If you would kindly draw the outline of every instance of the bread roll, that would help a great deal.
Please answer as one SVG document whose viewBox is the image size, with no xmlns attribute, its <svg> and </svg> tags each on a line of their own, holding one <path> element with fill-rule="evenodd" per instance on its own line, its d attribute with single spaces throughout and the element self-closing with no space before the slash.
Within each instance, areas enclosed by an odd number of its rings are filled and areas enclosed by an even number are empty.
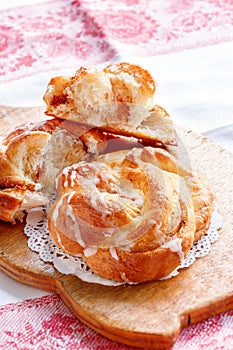
<svg viewBox="0 0 233 350">
<path fill-rule="evenodd" d="M 49 198 L 54 189 L 54 181 L 58 171 L 67 166 L 85 159 L 91 159 L 101 153 L 114 151 L 121 149 L 128 149 L 134 147 L 143 147 L 144 141 L 129 137 L 122 137 L 118 135 L 109 134 L 95 128 L 91 128 L 72 121 L 53 118 L 35 124 L 31 123 L 25 124 L 17 127 L 3 139 L 0 151 L 0 200 L 1 220 L 9 221 L 15 223 L 16 218 L 18 219 L 23 218 L 25 208 L 29 209 L 36 206 L 45 204 Z M 24 202 L 24 195 L 28 197 Z M 38 198 L 41 194 L 41 200 Z"/>
<path fill-rule="evenodd" d="M 154 103 L 154 96 L 156 85 L 149 72 L 136 65 L 125 63 L 116 63 L 108 66 L 103 69 L 81 67 L 73 77 L 64 77 L 64 76 L 52 78 L 48 85 L 44 98 L 46 105 L 46 114 L 48 115 L 70 120 L 100 128 L 106 131 L 134 137 L 160 141 L 164 144 L 174 144 L 176 141 L 176 134 L 171 120 L 167 112 L 161 107 Z"/>
<path fill-rule="evenodd" d="M 9 222 L 14 223 L 18 220 L 22 220 L 25 212 L 34 207 L 46 204 L 54 188 L 54 182 L 56 175 L 60 169 L 77 162 L 85 158 L 103 151 L 106 146 L 106 137 L 103 132 L 85 127 L 71 121 L 66 121 L 55 119 L 47 120 L 34 124 L 31 123 L 17 127 L 2 140 L 0 155 L 0 219 Z"/>
<path fill-rule="evenodd" d="M 162 278 L 174 270 L 187 255 L 195 239 L 196 226 L 196 218 L 204 215 L 211 216 L 211 211 L 213 198 L 210 192 L 206 191 L 201 200 L 208 204 L 210 209 L 208 213 L 201 210 L 202 204 L 194 205 L 196 186 L 191 186 L 193 174 L 187 182 L 186 176 L 182 176 L 174 158 L 167 151 L 158 148 L 146 147 L 115 152 L 100 156 L 93 162 L 80 162 L 62 170 L 56 179 L 57 199 L 48 214 L 49 231 L 56 244 L 64 251 L 73 254 L 82 253 L 84 259 L 92 270 L 101 276 L 117 281 L 132 282 L 145 282 Z M 208 227 L 203 225 L 202 235 Z M 201 220 L 197 221 L 201 230 Z"/>
</svg>

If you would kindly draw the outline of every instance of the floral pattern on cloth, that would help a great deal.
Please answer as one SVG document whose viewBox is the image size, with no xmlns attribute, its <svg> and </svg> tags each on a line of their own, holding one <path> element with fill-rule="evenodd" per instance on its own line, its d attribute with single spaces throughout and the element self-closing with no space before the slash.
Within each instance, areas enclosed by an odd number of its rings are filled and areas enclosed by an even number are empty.
<svg viewBox="0 0 233 350">
<path fill-rule="evenodd" d="M 81 65 L 95 65 L 128 55 L 151 56 L 232 40 L 233 36 L 233 0 L 198 0 L 194 1 L 186 0 L 181 1 L 177 0 L 118 0 L 69 0 L 65 2 L 61 0 L 52 0 L 44 3 L 25 6 L 0 11 L 0 82 L 9 81 L 46 71 L 68 68 L 76 68 Z"/>
<path fill-rule="evenodd" d="M 54 294 L 31 300 L 27 300 L 23 302 L 14 304 L 9 304 L 0 308 L 0 334 L 1 332 L 0 345 L 0 349 L 19 350 L 27 350 L 38 349 L 45 350 L 58 349 L 81 350 L 99 350 L 103 349 L 114 350 L 136 350 L 136 348 L 117 343 L 104 338 L 80 322 L 71 312 L 66 306 L 58 295 Z M 232 310 L 201 322 L 196 325 L 192 325 L 182 330 L 175 345 L 172 350 L 185 350 L 189 349 L 202 350 L 206 349 L 217 350 L 232 350 L 233 346 L 233 310 Z"/>
</svg>

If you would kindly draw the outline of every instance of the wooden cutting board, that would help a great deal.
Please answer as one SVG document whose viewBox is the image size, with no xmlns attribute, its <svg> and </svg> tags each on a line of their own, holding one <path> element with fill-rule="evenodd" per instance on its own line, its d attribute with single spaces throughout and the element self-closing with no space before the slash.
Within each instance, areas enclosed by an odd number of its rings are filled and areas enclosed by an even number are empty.
<svg viewBox="0 0 233 350">
<path fill-rule="evenodd" d="M 16 280 L 39 288 L 58 293 L 67 305 L 81 321 L 104 336 L 121 343 L 144 348 L 168 348 L 174 344 L 182 328 L 233 307 L 233 205 L 233 155 L 208 139 L 188 131 L 177 129 L 180 137 L 186 146 L 192 165 L 207 178 L 216 196 L 219 206 L 219 211 L 223 218 L 223 224 L 219 240 L 212 245 L 211 251 L 206 257 L 198 259 L 190 268 L 181 271 L 179 275 L 169 280 L 162 281 L 132 286 L 127 285 L 123 286 L 112 287 L 86 283 L 71 275 L 63 275 L 55 270 L 51 263 L 45 263 L 39 259 L 38 254 L 30 250 L 27 246 L 27 239 L 23 232 L 23 224 L 12 225 L 0 222 L 0 269 Z M 44 119 L 43 110 L 39 108 L 29 109 L 1 107 L 0 112 L 0 134 L 4 135 L 6 131 L 25 120 Z"/>
</svg>

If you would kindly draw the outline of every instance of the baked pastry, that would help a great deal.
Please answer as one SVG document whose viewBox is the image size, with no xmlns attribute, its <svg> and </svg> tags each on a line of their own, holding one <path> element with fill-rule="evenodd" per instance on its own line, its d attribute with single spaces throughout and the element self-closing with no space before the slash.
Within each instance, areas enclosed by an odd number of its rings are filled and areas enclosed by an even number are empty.
<svg viewBox="0 0 233 350">
<path fill-rule="evenodd" d="M 52 78 L 48 85 L 44 98 L 46 105 L 46 114 L 50 116 L 71 120 L 81 123 L 100 128 L 105 131 L 144 139 L 155 140 L 164 144 L 176 144 L 176 134 L 171 120 L 167 112 L 162 107 L 155 105 L 154 96 L 156 85 L 148 71 L 138 66 L 127 63 L 117 63 L 109 65 L 103 69 L 81 67 L 72 78 L 63 76 Z"/>
<path fill-rule="evenodd" d="M 91 159 L 104 152 L 112 152 L 121 149 L 129 149 L 133 147 L 143 147 L 145 143 L 143 140 L 106 133 L 96 128 L 90 128 L 72 121 L 53 118 L 35 124 L 31 123 L 22 125 L 17 127 L 4 138 L 1 145 L 0 154 L 0 219 L 9 222 L 15 223 L 15 220 L 22 220 L 26 211 L 37 206 L 45 205 L 54 189 L 54 180 L 59 170 L 67 166 L 85 159 Z"/>
<path fill-rule="evenodd" d="M 48 199 L 47 195 L 39 191 L 36 184 L 21 180 L 22 179 L 8 179 L 7 183 L 4 187 L 0 186 L 0 220 L 7 222 L 15 223 L 17 220 L 22 221 L 25 215 L 25 212 L 28 212 L 31 208 L 43 206 L 47 203 Z"/>
<path fill-rule="evenodd" d="M 104 69 L 90 68 L 80 68 L 73 77 L 58 77 L 51 79 L 44 97 L 47 109 L 46 114 L 53 117 L 42 122 L 20 126 L 10 133 L 2 142 L 0 154 L 0 219 L 14 224 L 17 219 L 22 221 L 25 211 L 46 203 L 56 185 L 57 199 L 48 212 L 49 233 L 58 247 L 71 254 L 81 254 L 89 267 L 100 276 L 117 281 L 135 283 L 151 281 L 163 278 L 173 271 L 187 255 L 194 242 L 208 230 L 213 209 L 213 194 L 192 172 L 189 162 L 185 162 L 180 144 L 176 148 L 177 142 L 176 133 L 168 113 L 153 102 L 156 85 L 150 74 L 139 66 L 126 63 L 109 64 Z"/>
<path fill-rule="evenodd" d="M 152 147 L 146 147 L 115 152 L 99 156 L 95 161 L 91 162 L 82 161 L 64 169 L 58 174 L 56 181 L 57 199 L 48 212 L 48 221 L 50 234 L 57 246 L 66 252 L 73 254 L 81 253 L 88 266 L 99 275 L 116 281 L 131 282 L 145 282 L 159 279 L 167 275 L 174 270 L 187 255 L 196 238 L 195 234 L 198 226 L 199 236 L 206 231 L 212 212 L 212 207 L 213 200 L 211 192 L 207 190 L 199 196 L 202 191 L 201 185 L 192 187 L 192 179 L 197 182 L 194 176 L 186 173 L 182 175 L 180 167 L 176 165 L 175 158 L 169 154 L 166 150 Z M 198 204 L 194 203 L 198 196 Z"/>
<path fill-rule="evenodd" d="M 19 126 L 5 137 L 2 142 L 0 153 L 0 219 L 8 222 L 15 223 L 15 220 L 22 220 L 24 216 L 24 212 L 34 207 L 46 204 L 54 188 L 54 180 L 58 171 L 69 165 L 89 157 L 102 151 L 106 146 L 106 137 L 100 130 L 84 127 L 70 121 L 64 121 L 55 118 L 34 124 L 30 124 Z"/>
</svg>

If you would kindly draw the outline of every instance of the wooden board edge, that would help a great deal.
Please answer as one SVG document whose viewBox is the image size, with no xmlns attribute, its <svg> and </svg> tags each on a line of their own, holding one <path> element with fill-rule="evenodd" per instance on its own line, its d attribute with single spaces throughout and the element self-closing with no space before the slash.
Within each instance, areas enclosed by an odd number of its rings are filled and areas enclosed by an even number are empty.
<svg viewBox="0 0 233 350">
<path fill-rule="evenodd" d="M 16 265 L 9 265 L 5 260 L 1 258 L 1 253 L 0 256 L 0 270 L 13 279 L 18 282 L 27 285 L 40 289 L 50 292 L 59 294 L 59 289 L 57 285 L 58 284 L 58 280 L 54 278 L 46 276 L 45 274 L 43 277 L 43 282 L 40 278 L 39 280 L 39 275 L 30 271 L 26 270 L 24 271 L 21 269 L 19 270 Z"/>
<path fill-rule="evenodd" d="M 80 305 L 77 309 L 77 303 L 66 290 L 61 280 L 45 276 L 43 276 L 43 280 L 36 273 L 20 270 L 14 265 L 10 266 L 0 257 L 0 270 L 13 279 L 18 282 L 50 292 L 58 294 L 67 306 L 81 322 L 96 332 L 110 340 L 122 344 L 135 347 L 144 348 L 166 349 L 172 347 L 176 341 L 182 328 L 180 327 L 171 335 L 163 336 L 157 334 L 133 332 L 126 331 L 120 328 L 109 327 L 108 325 L 100 322 L 91 315 L 86 312 L 85 313 Z"/>
<path fill-rule="evenodd" d="M 100 334 L 109 339 L 118 342 L 128 345 L 144 348 L 147 347 L 161 349 L 172 347 L 176 341 L 182 328 L 184 328 L 189 325 L 196 323 L 230 309 L 233 307 L 233 294 L 226 299 L 222 300 L 222 299 L 213 305 L 209 305 L 195 310 L 191 310 L 183 315 L 180 315 L 180 325 L 174 333 L 169 336 L 164 336 L 152 334 L 139 333 L 135 332 L 131 334 L 127 331 L 110 327 L 93 318 L 93 314 L 90 318 L 80 307 L 79 312 L 75 306 L 77 302 L 69 296 L 62 282 L 58 279 L 44 276 L 45 283 L 43 283 L 39 280 L 40 285 L 39 287 L 48 291 L 58 293 L 67 306 L 68 306 L 77 317 L 82 322 Z M 9 267 L 4 259 L 1 259 L 1 251 L 0 253 L 0 269 L 14 279 L 22 283 L 30 285 L 38 288 L 38 275 L 32 272 L 29 272 L 25 270 L 25 273 L 17 270 L 17 265 Z M 208 139 L 204 136 L 193 132 L 192 133 L 196 135 L 201 136 L 202 140 Z M 218 144 L 217 144 L 219 148 L 230 154 L 230 152 L 226 151 Z M 24 275 L 27 272 L 28 276 Z M 190 132 L 184 131 L 188 134 Z M 211 142 L 216 145 L 214 141 Z"/>
<path fill-rule="evenodd" d="M 199 322 L 231 309 L 233 306 L 233 294 L 229 298 L 222 300 L 221 298 L 217 303 L 193 310 L 179 316 L 179 324 L 172 334 L 166 335 L 162 335 L 147 333 L 131 332 L 118 328 L 109 327 L 107 324 L 101 323 L 91 315 L 83 311 L 81 307 L 77 308 L 77 303 L 69 294 L 66 290 L 62 281 L 51 277 L 44 276 L 42 281 L 38 274 L 26 271 L 18 270 L 16 266 L 9 266 L 0 256 L 0 269 L 9 276 L 18 282 L 48 291 L 59 294 L 63 301 L 79 320 L 93 330 L 110 340 L 133 347 L 157 349 L 167 349 L 172 347 L 179 337 L 181 330 L 188 326 Z"/>
<path fill-rule="evenodd" d="M 60 296 L 64 302 L 68 307 L 76 316 L 82 323 L 86 325 L 93 330 L 108 339 L 115 342 L 126 345 L 134 347 L 142 348 L 159 349 L 167 349 L 173 347 L 179 335 L 182 328 L 180 322 L 178 322 L 177 329 L 171 334 L 166 335 L 162 335 L 151 333 L 146 333 L 134 332 L 126 331 L 120 328 L 107 326 L 108 323 L 100 322 L 95 318 L 91 315 L 89 316 L 87 312 L 83 312 L 82 307 L 77 310 L 76 306 L 76 301 L 72 298 L 69 297 L 69 295 L 63 287 L 63 290 L 60 290 Z"/>
</svg>

